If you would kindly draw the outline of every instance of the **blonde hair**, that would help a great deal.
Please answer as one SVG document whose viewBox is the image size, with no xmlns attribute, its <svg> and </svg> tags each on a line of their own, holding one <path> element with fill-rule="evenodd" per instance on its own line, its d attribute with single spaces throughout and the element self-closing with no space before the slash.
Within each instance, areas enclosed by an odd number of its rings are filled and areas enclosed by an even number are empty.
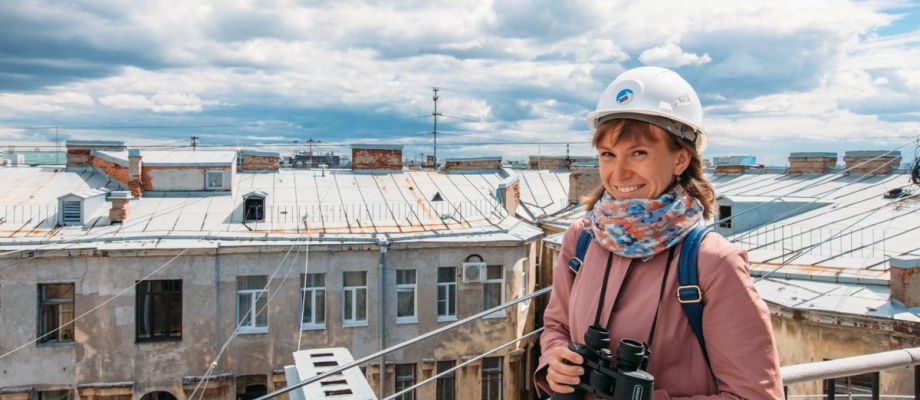
<svg viewBox="0 0 920 400">
<path fill-rule="evenodd" d="M 623 139 L 635 140 L 642 139 L 657 142 L 655 131 L 661 132 L 666 139 L 668 149 L 672 151 L 687 150 L 691 157 L 689 167 L 679 176 L 679 183 L 687 191 L 689 195 L 700 201 L 704 209 L 703 215 L 706 220 L 710 218 L 715 214 L 716 200 L 715 190 L 703 173 L 702 160 L 694 145 L 673 135 L 654 125 L 646 122 L 629 119 L 613 119 L 601 123 L 595 131 L 592 141 L 593 146 L 597 148 L 600 142 L 608 135 L 615 135 L 614 144 Z M 602 184 L 581 199 L 582 204 L 586 210 L 590 211 L 605 192 L 605 188 Z"/>
</svg>

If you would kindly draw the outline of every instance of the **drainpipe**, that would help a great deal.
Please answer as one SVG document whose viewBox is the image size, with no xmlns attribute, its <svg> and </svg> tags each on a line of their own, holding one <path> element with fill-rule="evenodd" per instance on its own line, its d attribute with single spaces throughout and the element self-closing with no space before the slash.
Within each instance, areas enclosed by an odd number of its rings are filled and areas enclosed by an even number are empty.
<svg viewBox="0 0 920 400">
<path fill-rule="evenodd" d="M 386 256 L 388 244 L 388 239 L 378 239 L 378 245 L 380 246 L 381 260 L 378 266 L 378 316 L 379 338 L 379 347 L 382 352 L 387 347 L 385 322 L 386 320 L 385 301 L 386 264 Z M 381 355 L 379 359 L 379 377 L 380 398 L 385 397 L 386 370 L 385 359 L 385 355 Z"/>
</svg>

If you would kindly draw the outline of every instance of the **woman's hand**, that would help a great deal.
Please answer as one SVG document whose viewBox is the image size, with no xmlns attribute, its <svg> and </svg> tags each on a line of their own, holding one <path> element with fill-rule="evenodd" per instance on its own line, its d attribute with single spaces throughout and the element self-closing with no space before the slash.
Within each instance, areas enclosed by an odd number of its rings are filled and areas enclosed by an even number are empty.
<svg viewBox="0 0 920 400">
<path fill-rule="evenodd" d="M 583 361 L 581 356 L 570 350 L 564 344 L 553 348 L 543 355 L 548 358 L 548 369 L 546 378 L 551 390 L 555 393 L 569 393 L 573 391 L 572 385 L 577 385 L 580 381 L 580 377 L 584 372 L 581 364 Z"/>
</svg>

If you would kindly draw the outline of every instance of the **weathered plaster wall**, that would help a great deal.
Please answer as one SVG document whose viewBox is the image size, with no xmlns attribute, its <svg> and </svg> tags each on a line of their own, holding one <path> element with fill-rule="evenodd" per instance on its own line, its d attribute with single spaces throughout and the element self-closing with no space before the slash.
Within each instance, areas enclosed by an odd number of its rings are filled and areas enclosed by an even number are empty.
<svg viewBox="0 0 920 400">
<path fill-rule="evenodd" d="M 76 342 L 52 346 L 29 346 L 0 361 L 0 387 L 28 384 L 40 389 L 56 385 L 134 381 L 134 393 L 138 396 L 154 391 L 168 391 L 181 400 L 185 398 L 182 377 L 203 375 L 223 342 L 234 332 L 236 321 L 236 277 L 242 275 L 270 275 L 278 268 L 278 276 L 271 282 L 269 296 L 274 296 L 270 305 L 268 333 L 240 334 L 229 345 L 214 373 L 272 376 L 273 371 L 293 362 L 291 353 L 297 349 L 300 336 L 300 274 L 304 272 L 304 255 L 296 247 L 284 261 L 287 248 L 224 248 L 193 250 L 180 257 L 148 279 L 182 279 L 183 291 L 183 329 L 181 341 L 135 343 L 135 289 L 130 289 L 118 298 L 111 298 L 171 259 L 177 251 L 135 251 L 84 256 L 35 258 L 11 268 L 0 270 L 0 301 L 4 312 L 0 313 L 0 348 L 10 349 L 36 338 L 37 282 L 75 282 L 76 297 L 75 315 L 79 315 L 106 301 L 110 302 L 75 323 Z M 478 253 L 491 265 L 505 266 L 505 300 L 510 299 L 523 289 L 529 245 L 495 248 L 390 249 L 386 274 L 387 345 L 398 343 L 447 324 L 436 322 L 436 279 L 438 266 L 458 266 L 470 253 Z M 326 330 L 303 331 L 300 348 L 342 346 L 350 348 L 356 359 L 378 350 L 378 267 L 381 253 L 373 251 L 314 251 L 310 256 L 309 273 L 326 272 Z M 457 360 L 486 351 L 514 337 L 518 312 L 510 308 L 502 318 L 476 322 L 386 357 L 398 363 L 417 363 L 417 380 L 424 379 L 424 359 Z M 364 327 L 342 328 L 342 279 L 344 271 L 368 271 L 368 325 Z M 417 269 L 418 324 L 395 324 L 395 270 L 406 268 Z M 457 277 L 458 319 L 482 311 L 482 284 L 465 284 Z M 479 367 L 472 366 L 457 375 L 458 398 L 467 398 L 462 391 L 479 394 Z M 503 373 L 506 399 L 516 397 L 515 374 L 507 370 Z M 393 377 L 390 373 L 386 389 L 392 393 Z M 512 360 L 503 349 L 505 366 Z M 425 388 L 433 397 L 434 384 Z M 236 393 L 232 388 L 214 393 Z"/>
<path fill-rule="evenodd" d="M 212 190 L 230 190 L 233 177 L 233 170 L 230 166 L 224 167 L 182 166 L 151 166 L 144 164 L 142 172 L 143 191 L 199 191 L 210 190 L 205 187 L 205 175 L 208 170 L 225 170 L 224 184 L 221 188 Z"/>
</svg>

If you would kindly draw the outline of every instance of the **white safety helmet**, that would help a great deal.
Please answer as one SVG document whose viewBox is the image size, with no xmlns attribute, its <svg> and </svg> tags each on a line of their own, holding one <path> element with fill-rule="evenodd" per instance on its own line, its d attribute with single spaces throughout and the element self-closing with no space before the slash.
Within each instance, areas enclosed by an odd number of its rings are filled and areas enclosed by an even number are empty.
<svg viewBox="0 0 920 400">
<path fill-rule="evenodd" d="M 659 67 L 646 66 L 631 69 L 620 74 L 603 92 L 599 100 L 596 111 L 589 113 L 587 120 L 592 131 L 596 130 L 597 126 L 607 120 L 620 118 L 640 120 L 660 127 L 666 131 L 694 144 L 698 152 L 702 153 L 708 143 L 708 134 L 702 129 L 702 106 L 696 93 L 689 83 L 672 70 Z"/>
</svg>

